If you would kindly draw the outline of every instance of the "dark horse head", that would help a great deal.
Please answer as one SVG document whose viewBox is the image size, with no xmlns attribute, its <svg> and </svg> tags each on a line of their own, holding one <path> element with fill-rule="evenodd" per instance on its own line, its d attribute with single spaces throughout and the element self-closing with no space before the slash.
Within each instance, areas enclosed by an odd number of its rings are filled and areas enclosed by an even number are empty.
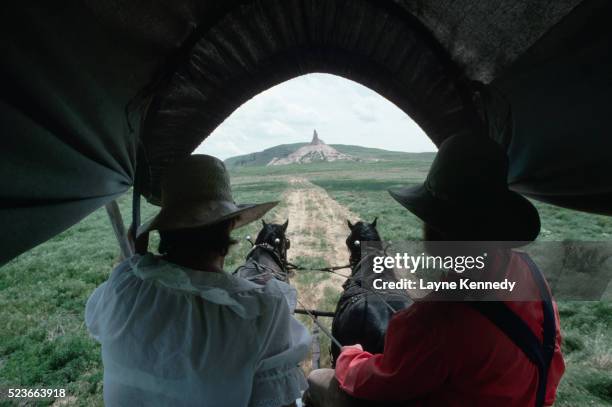
<svg viewBox="0 0 612 407">
<path fill-rule="evenodd" d="M 287 252 L 290 246 L 290 240 L 286 237 L 286 233 L 288 226 L 288 220 L 282 224 L 270 224 L 262 220 L 262 229 L 258 234 L 256 240 L 247 256 L 246 263 L 234 271 L 234 274 L 253 281 L 260 284 L 265 284 L 270 278 L 274 278 L 284 281 L 288 281 L 287 258 Z"/>
<path fill-rule="evenodd" d="M 353 224 L 347 219 L 347 223 L 350 230 L 350 233 L 346 240 L 346 244 L 350 254 L 349 262 L 351 265 L 353 273 L 355 272 L 355 266 L 360 262 L 362 254 L 362 242 L 380 242 L 381 240 L 380 236 L 376 228 L 377 222 L 377 217 L 370 223 L 359 221 Z"/>
<path fill-rule="evenodd" d="M 395 312 L 409 306 L 412 302 L 405 292 L 376 290 L 373 285 L 374 279 L 380 279 L 386 281 L 396 280 L 393 270 L 386 270 L 381 273 L 374 273 L 367 260 L 362 261 L 362 250 L 363 242 L 380 242 L 381 238 L 376 228 L 377 218 L 372 223 L 362 222 L 352 223 L 347 221 L 350 231 L 346 244 L 350 253 L 351 275 L 343 285 L 344 290 L 337 304 L 336 310 L 332 325 L 332 335 L 343 345 L 361 344 L 365 350 L 374 353 L 382 353 L 384 345 L 384 339 L 389 320 Z M 336 345 L 332 344 L 331 350 L 333 366 L 340 350 Z"/>
<path fill-rule="evenodd" d="M 285 266 L 287 262 L 287 251 L 290 247 L 290 240 L 286 237 L 286 233 L 288 226 L 288 219 L 282 224 L 278 224 L 266 223 L 262 218 L 262 225 L 263 227 L 258 234 L 255 242 L 255 246 L 261 245 L 265 245 L 273 250 L 279 257 Z"/>
</svg>

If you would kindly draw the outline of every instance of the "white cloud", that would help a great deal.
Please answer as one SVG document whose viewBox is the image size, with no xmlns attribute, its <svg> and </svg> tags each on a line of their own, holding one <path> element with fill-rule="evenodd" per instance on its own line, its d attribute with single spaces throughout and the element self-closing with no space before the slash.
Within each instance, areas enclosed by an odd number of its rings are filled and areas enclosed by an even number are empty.
<svg viewBox="0 0 612 407">
<path fill-rule="evenodd" d="M 381 104 L 381 96 L 377 95 L 370 95 L 372 96 L 361 97 L 356 99 L 352 106 L 353 111 L 357 117 L 359 119 L 365 123 L 378 122 L 376 121 L 388 119 L 382 115 L 380 109 L 385 107 L 385 103 Z"/>
<path fill-rule="evenodd" d="M 236 155 L 259 151 L 278 144 L 309 141 L 312 134 L 312 130 L 316 128 L 321 138 L 327 143 L 352 144 L 401 151 L 436 151 L 435 146 L 418 126 L 403 112 L 392 103 L 368 88 L 346 79 L 328 74 L 308 74 L 285 82 L 261 93 L 241 106 L 231 115 L 197 148 L 195 152 L 211 154 L 223 159 Z"/>
</svg>

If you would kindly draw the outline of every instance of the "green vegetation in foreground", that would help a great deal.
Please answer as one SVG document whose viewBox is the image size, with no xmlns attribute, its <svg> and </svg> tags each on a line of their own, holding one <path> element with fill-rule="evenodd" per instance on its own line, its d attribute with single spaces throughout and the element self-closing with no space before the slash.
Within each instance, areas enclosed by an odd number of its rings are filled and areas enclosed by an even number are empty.
<svg viewBox="0 0 612 407">
<path fill-rule="evenodd" d="M 566 371 L 558 389 L 556 407 L 594 406 L 612 406 L 612 304 L 608 302 L 582 302 L 560 301 L 558 304 L 564 340 L 563 349 L 566 366 Z"/>
<path fill-rule="evenodd" d="M 329 273 L 312 270 L 315 269 L 319 269 L 328 266 L 324 259 L 316 257 L 305 257 L 299 256 L 294 259 L 294 263 L 298 264 L 305 269 L 296 271 L 293 279 L 301 288 L 306 287 L 314 288 L 319 283 L 330 277 Z M 327 308 L 321 309 L 324 310 L 328 310 Z"/>
<path fill-rule="evenodd" d="M 118 247 L 103 207 L 68 230 L 0 268 L 0 388 L 15 387 L 65 387 L 69 395 L 68 404 L 86 406 L 102 405 L 102 370 L 99 345 L 87 335 L 83 321 L 85 302 L 94 288 L 105 280 L 118 260 Z M 370 221 L 378 215 L 381 234 L 388 240 L 420 239 L 422 225 L 387 194 L 385 189 L 423 181 L 432 158 L 417 157 L 403 162 L 351 163 L 324 163 L 271 167 L 245 167 L 232 171 L 236 198 L 239 202 L 279 200 L 289 177 L 303 176 L 327 190 L 330 195 L 362 218 Z M 560 302 L 559 306 L 564 337 L 564 347 L 567 369 L 559 390 L 556 406 L 612 406 L 612 304 L 603 302 Z M 612 218 L 581 213 L 536 202 L 542 218 L 542 239 L 612 240 Z M 226 264 L 228 270 L 232 270 L 242 262 L 250 246 L 243 238 L 248 234 L 255 237 L 261 226 L 255 223 L 237 231 L 235 238 L 241 240 L 232 250 Z M 329 288 L 318 306 L 326 310 L 334 309 L 339 293 Z M 125 218 L 129 212 L 129 194 L 118 200 Z M 158 209 L 144 204 L 143 219 L 153 215 Z M 299 275 L 305 284 L 313 283 L 320 277 Z M 31 405 L 51 405 L 52 401 L 39 400 Z M 308 258 L 299 261 L 316 263 L 322 260 Z M 330 346 L 322 335 L 322 350 Z M 156 248 L 155 236 L 150 247 Z M 331 320 L 321 318 L 328 325 Z"/>
</svg>

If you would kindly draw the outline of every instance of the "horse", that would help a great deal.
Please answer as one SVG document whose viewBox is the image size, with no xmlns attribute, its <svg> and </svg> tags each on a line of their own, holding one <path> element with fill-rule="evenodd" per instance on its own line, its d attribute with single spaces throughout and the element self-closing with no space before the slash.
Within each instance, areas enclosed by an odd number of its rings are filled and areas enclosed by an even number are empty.
<svg viewBox="0 0 612 407">
<path fill-rule="evenodd" d="M 247 255 L 245 263 L 234 271 L 233 274 L 264 286 L 270 279 L 274 278 L 285 283 L 289 284 L 289 276 L 287 256 L 287 252 L 290 247 L 290 240 L 286 237 L 286 233 L 288 226 L 288 220 L 282 224 L 269 224 L 262 220 L 262 229 L 258 234 L 255 242 Z"/>
<path fill-rule="evenodd" d="M 354 224 L 347 220 L 350 233 L 346 240 L 346 244 L 350 254 L 349 262 L 351 267 L 351 275 L 343 285 L 343 292 L 337 304 L 332 325 L 332 335 L 343 345 L 361 344 L 363 349 L 371 353 L 382 353 L 384 346 L 384 339 L 388 324 L 394 313 L 411 305 L 412 301 L 405 292 L 376 290 L 373 287 L 373 280 L 379 278 L 385 281 L 397 281 L 392 269 L 385 269 L 381 274 L 375 273 L 366 265 L 366 257 L 362 257 L 362 242 L 380 242 L 381 238 L 376 228 L 377 217 L 370 223 L 360 221 Z M 332 343 L 331 351 L 333 368 L 340 351 L 339 347 Z"/>
<path fill-rule="evenodd" d="M 287 252 L 290 247 L 290 240 L 286 237 L 286 233 L 288 226 L 288 219 L 282 224 L 268 224 L 262 218 L 262 228 L 256 238 L 255 242 L 246 257 L 246 262 L 232 273 L 237 276 L 248 280 L 260 285 L 265 285 L 272 282 L 278 285 L 286 299 L 291 313 L 294 312 L 297 302 L 297 291 L 289 283 L 290 272 L 288 270 Z M 299 324 L 296 320 L 292 319 L 289 326 L 293 338 L 296 338 L 294 331 L 301 332 L 301 328 L 294 326 Z M 283 407 L 296 407 L 297 403 L 293 402 Z"/>
</svg>

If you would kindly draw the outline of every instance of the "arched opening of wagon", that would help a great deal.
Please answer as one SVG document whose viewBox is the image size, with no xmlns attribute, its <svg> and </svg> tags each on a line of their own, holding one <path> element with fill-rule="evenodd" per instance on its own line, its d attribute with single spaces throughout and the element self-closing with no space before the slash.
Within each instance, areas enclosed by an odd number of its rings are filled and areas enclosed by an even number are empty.
<svg viewBox="0 0 612 407">
<path fill-rule="evenodd" d="M 386 190 L 423 182 L 437 148 L 424 132 L 407 114 L 381 95 L 362 85 L 336 75 L 316 73 L 297 77 L 265 90 L 239 107 L 199 145 L 193 153 L 209 154 L 223 159 L 231 174 L 233 196 L 237 202 L 281 201 L 279 205 L 263 219 L 268 223 L 281 224 L 288 220 L 287 236 L 292 243 L 287 257 L 292 264 L 314 269 L 348 264 L 350 255 L 345 242 L 351 231 L 346 222 L 371 221 L 377 217 L 377 229 L 384 240 L 418 239 L 422 234 L 419 220 L 394 201 Z M 349 269 L 342 269 L 335 273 L 307 270 L 293 272 L 291 282 L 298 291 L 299 308 L 333 313 Z M 263 226 L 257 222 L 235 231 L 234 236 L 238 242 L 226 259 L 226 268 L 233 270 L 242 265 L 252 247 L 247 237 L 254 241 Z M 317 363 L 310 357 L 308 365 L 329 366 L 329 339 L 321 334 L 320 357 Z M 319 320 L 330 329 L 331 319 L 323 317 Z M 308 315 L 300 317 L 304 323 L 312 325 Z"/>
<path fill-rule="evenodd" d="M 472 134 L 479 130 L 479 120 L 467 87 L 467 81 L 427 29 L 409 13 L 363 0 L 352 2 L 337 1 L 302 4 L 267 0 L 265 8 L 250 4 L 235 9 L 214 25 L 201 27 L 193 33 L 177 57 L 172 60 L 155 91 L 155 96 L 149 106 L 143 130 L 143 142 L 147 155 L 149 172 L 139 187 L 146 197 L 154 203 L 159 197 L 159 180 L 164 168 L 178 158 L 189 154 L 233 112 L 252 97 L 278 84 L 305 74 L 318 72 L 332 74 L 357 82 L 381 95 L 411 117 L 435 144 L 455 134 Z"/>
<path fill-rule="evenodd" d="M 400 231 L 415 239 L 420 237 L 420 224 L 413 216 L 407 215 L 410 225 L 401 227 L 397 218 L 407 212 L 387 194 L 386 189 L 423 182 L 437 148 L 420 127 L 404 112 L 379 94 L 355 82 L 335 75 L 323 74 L 309 74 L 286 81 L 259 94 L 238 108 L 197 147 L 194 152 L 213 155 L 224 160 L 231 174 L 234 195 L 242 202 L 278 200 L 282 203 L 268 217 L 268 222 L 290 220 L 289 233 L 295 241 L 290 256 L 318 258 L 317 262 L 338 263 L 347 261 L 344 241 L 348 232 L 346 220 L 371 219 L 379 217 L 378 225 L 383 239 L 398 240 Z M 255 235 L 261 225 L 249 226 L 241 235 Z M 237 250 L 236 264 L 243 260 L 242 250 Z M 243 242 L 244 250 L 248 249 L 248 244 Z"/>
</svg>

